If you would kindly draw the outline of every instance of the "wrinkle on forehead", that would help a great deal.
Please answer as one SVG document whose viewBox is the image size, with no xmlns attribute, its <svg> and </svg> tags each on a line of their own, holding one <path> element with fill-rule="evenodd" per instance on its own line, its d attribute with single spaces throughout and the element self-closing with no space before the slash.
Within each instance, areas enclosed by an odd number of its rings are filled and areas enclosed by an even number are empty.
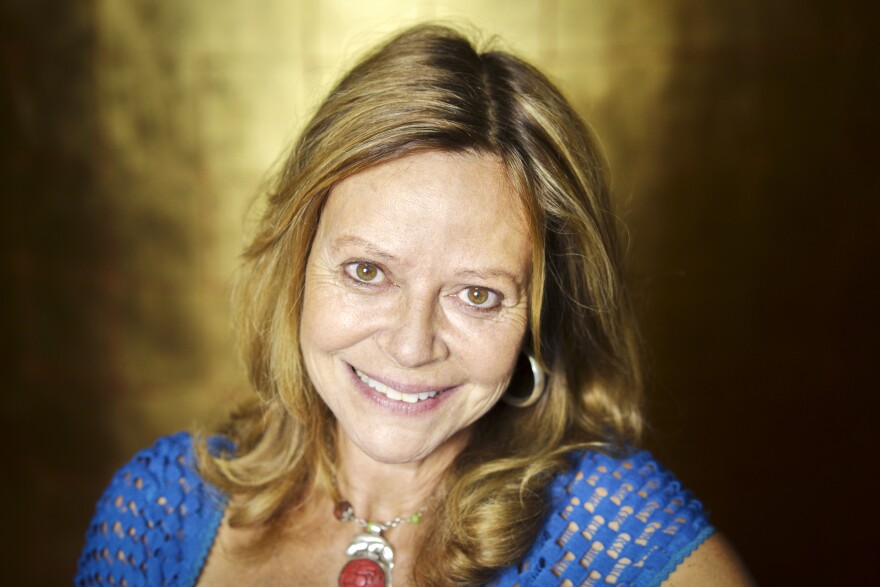
<svg viewBox="0 0 880 587">
<path fill-rule="evenodd" d="M 379 261 L 398 262 L 408 266 L 431 262 L 445 264 L 452 272 L 478 277 L 505 277 L 519 289 L 526 288 L 530 277 L 532 254 L 532 238 L 525 205 L 511 184 L 507 170 L 499 157 L 468 153 L 421 152 L 367 169 L 340 182 L 332 191 L 323 211 L 318 236 L 331 250 L 358 248 Z"/>
</svg>

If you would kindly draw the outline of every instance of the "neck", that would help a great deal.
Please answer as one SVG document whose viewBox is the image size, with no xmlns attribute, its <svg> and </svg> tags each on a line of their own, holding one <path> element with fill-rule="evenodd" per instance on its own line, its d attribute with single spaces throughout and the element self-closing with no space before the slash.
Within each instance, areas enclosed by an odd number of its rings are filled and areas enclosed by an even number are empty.
<svg viewBox="0 0 880 587">
<path fill-rule="evenodd" d="M 432 498 L 436 496 L 454 459 L 466 446 L 469 436 L 468 430 L 464 430 L 439 447 L 426 458 L 416 462 L 404 463 L 383 463 L 372 458 L 355 445 L 340 427 L 338 433 L 339 442 L 337 472 L 337 483 L 340 497 L 351 503 L 357 515 L 366 519 L 382 521 L 410 515 L 420 511 L 428 511 Z"/>
</svg>

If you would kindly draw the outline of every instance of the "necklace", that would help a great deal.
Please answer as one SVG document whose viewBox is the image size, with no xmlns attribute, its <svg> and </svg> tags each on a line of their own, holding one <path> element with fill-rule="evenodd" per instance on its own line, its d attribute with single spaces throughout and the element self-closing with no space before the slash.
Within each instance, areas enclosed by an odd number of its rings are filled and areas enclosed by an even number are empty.
<svg viewBox="0 0 880 587">
<path fill-rule="evenodd" d="M 399 517 L 383 522 L 367 520 L 356 515 L 350 502 L 339 498 L 334 506 L 334 517 L 343 522 L 355 521 L 365 532 L 356 533 L 345 554 L 350 558 L 339 573 L 338 587 L 392 587 L 392 572 L 394 565 L 394 551 L 382 534 L 388 530 L 405 523 L 419 524 L 423 511 L 420 511 L 407 517 Z"/>
</svg>

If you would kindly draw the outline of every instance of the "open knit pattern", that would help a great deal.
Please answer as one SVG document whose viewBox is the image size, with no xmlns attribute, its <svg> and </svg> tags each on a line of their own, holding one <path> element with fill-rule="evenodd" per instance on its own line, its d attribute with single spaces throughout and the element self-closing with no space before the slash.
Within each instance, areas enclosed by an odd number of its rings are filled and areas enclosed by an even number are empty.
<svg viewBox="0 0 880 587">
<path fill-rule="evenodd" d="M 225 500 L 220 493 L 202 481 L 195 471 L 191 437 L 184 432 L 160 439 L 154 446 L 140 452 L 116 474 L 98 504 L 96 513 L 88 530 L 86 545 L 80 558 L 76 582 L 77 587 L 91 586 L 152 587 L 177 586 L 186 587 L 195 584 L 222 518 Z"/>
<path fill-rule="evenodd" d="M 659 586 L 685 557 L 713 533 L 701 505 L 645 451 L 620 459 L 590 451 L 576 456 L 574 467 L 551 483 L 552 509 L 542 530 L 524 561 L 505 570 L 490 584 L 494 587 L 581 587 L 604 585 Z M 192 440 L 186 432 L 163 438 L 130 461 L 115 476 L 99 502 L 79 564 L 76 585 L 82 587 L 96 585 L 189 587 L 195 585 L 222 519 L 226 498 L 195 473 Z M 218 439 L 213 442 L 217 448 L 226 443 Z"/>
<path fill-rule="evenodd" d="M 554 501 L 553 511 L 528 555 L 521 564 L 504 571 L 493 585 L 508 587 L 544 586 L 549 587 L 585 587 L 602 585 L 651 586 L 660 585 L 681 562 L 713 533 L 701 504 L 646 452 L 642 451 L 622 460 L 604 454 L 589 452 L 583 454 L 577 467 L 554 481 L 551 489 Z"/>
</svg>

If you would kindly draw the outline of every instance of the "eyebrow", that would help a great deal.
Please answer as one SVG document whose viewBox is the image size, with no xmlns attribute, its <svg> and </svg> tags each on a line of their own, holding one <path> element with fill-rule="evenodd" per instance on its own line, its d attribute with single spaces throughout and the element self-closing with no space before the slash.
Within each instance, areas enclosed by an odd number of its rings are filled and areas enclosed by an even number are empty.
<svg viewBox="0 0 880 587">
<path fill-rule="evenodd" d="M 335 251 L 347 246 L 354 246 L 362 249 L 369 254 L 390 262 L 397 262 L 398 258 L 394 255 L 382 249 L 375 244 L 360 237 L 353 235 L 344 235 L 333 242 L 332 247 Z"/>
<path fill-rule="evenodd" d="M 492 279 L 504 279 L 510 282 L 519 290 L 524 290 L 524 283 L 520 280 L 512 273 L 503 269 L 497 268 L 489 268 L 478 270 L 465 270 L 455 274 L 460 277 L 475 277 L 479 279 L 488 281 Z"/>
</svg>

